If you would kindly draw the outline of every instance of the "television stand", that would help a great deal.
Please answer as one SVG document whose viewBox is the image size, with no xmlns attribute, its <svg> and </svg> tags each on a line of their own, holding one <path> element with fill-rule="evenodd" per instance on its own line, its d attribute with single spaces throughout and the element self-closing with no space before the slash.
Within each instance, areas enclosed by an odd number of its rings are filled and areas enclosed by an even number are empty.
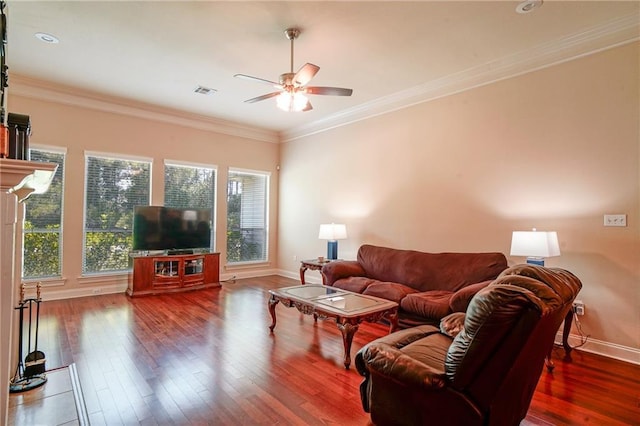
<svg viewBox="0 0 640 426">
<path fill-rule="evenodd" d="M 158 294 L 179 292 L 220 286 L 219 279 L 219 253 L 189 254 L 171 254 L 167 251 L 167 255 L 133 256 L 133 272 L 129 275 L 128 286 L 126 293 L 130 296 L 137 296 Z"/>
</svg>

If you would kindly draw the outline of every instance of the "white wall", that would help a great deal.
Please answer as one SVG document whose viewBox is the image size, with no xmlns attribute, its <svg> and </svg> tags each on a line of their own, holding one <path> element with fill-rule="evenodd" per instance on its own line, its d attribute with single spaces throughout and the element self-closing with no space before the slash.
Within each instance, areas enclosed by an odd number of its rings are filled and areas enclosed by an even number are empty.
<svg viewBox="0 0 640 426">
<path fill-rule="evenodd" d="M 499 251 L 509 255 L 511 231 L 536 229 L 558 231 L 562 256 L 548 259 L 546 265 L 566 268 L 577 275 L 584 285 L 579 297 L 586 305 L 586 315 L 580 318 L 585 332 L 592 336 L 584 348 L 640 363 L 640 228 L 639 45 L 634 43 L 555 66 L 283 144 L 281 158 L 279 265 L 287 275 L 295 276 L 299 263 L 293 259 L 310 258 L 325 254 L 326 243 L 317 239 L 318 224 L 327 222 L 346 223 L 350 238 L 339 242 L 339 257 L 355 258 L 359 245 L 368 243 L 434 252 L 451 251 Z M 603 227 L 604 213 L 627 213 L 628 227 L 622 228 Z M 510 264 L 524 262 L 523 258 L 510 258 Z"/>
</svg>

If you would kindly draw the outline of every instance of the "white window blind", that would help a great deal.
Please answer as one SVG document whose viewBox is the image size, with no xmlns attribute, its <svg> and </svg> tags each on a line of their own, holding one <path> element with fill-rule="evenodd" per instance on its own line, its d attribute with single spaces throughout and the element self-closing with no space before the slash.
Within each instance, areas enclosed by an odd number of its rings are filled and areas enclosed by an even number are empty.
<svg viewBox="0 0 640 426">
<path fill-rule="evenodd" d="M 165 163 L 165 167 L 164 182 L 165 186 L 164 197 L 164 205 L 167 207 L 179 208 L 210 209 L 212 219 L 214 216 L 215 208 L 216 172 L 215 168 L 202 166 Z M 216 241 L 213 234 L 215 226 L 211 226 L 211 242 Z"/>
<path fill-rule="evenodd" d="M 30 153 L 30 161 L 38 161 L 56 163 L 58 167 L 48 190 L 43 194 L 32 194 L 25 202 L 25 218 L 23 228 L 23 266 L 22 279 L 33 279 L 53 277 L 60 277 L 62 273 L 62 227 L 64 180 L 64 171 L 65 153 L 58 150 L 31 148 Z"/>
<path fill-rule="evenodd" d="M 87 154 L 86 158 L 83 269 L 84 274 L 100 273 L 125 270 L 129 269 L 129 252 L 132 246 L 132 230 L 134 206 L 148 205 L 150 200 L 150 180 L 151 161 L 125 158 L 102 154 Z"/>
<path fill-rule="evenodd" d="M 228 179 L 227 198 L 227 262 L 232 263 L 266 261 L 268 256 L 267 250 L 268 246 L 268 195 L 269 177 L 268 173 L 230 170 Z"/>
</svg>

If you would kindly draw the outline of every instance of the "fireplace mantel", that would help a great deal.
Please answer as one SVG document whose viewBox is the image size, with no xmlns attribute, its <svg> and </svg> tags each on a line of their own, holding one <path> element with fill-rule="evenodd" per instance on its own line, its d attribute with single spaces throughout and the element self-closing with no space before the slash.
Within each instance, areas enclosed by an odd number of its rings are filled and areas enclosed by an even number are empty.
<svg viewBox="0 0 640 426">
<path fill-rule="evenodd" d="M 52 180 L 58 164 L 50 163 L 8 159 L 0 159 L 0 190 L 3 192 L 14 192 L 18 198 L 18 201 L 22 201 L 28 197 L 31 193 L 42 193 L 46 192 Z"/>
<path fill-rule="evenodd" d="M 43 193 L 47 191 L 57 169 L 57 164 L 53 163 L 37 162 L 1 158 L 0 163 L 0 337 L 0 425 L 5 425 L 7 420 L 10 380 L 13 375 L 17 359 L 17 333 L 13 329 L 15 316 L 16 290 L 19 285 L 19 265 L 16 261 L 16 238 L 18 227 L 22 227 L 22 218 L 18 219 L 18 202 L 24 201 L 28 196 L 34 193 Z"/>
</svg>

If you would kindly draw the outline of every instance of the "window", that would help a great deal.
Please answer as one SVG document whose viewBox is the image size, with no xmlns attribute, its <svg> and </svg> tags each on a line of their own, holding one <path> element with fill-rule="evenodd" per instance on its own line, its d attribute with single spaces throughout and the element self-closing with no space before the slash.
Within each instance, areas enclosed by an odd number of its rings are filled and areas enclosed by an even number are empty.
<svg viewBox="0 0 640 426">
<path fill-rule="evenodd" d="M 84 239 L 83 256 L 83 273 L 87 274 L 129 270 L 129 252 L 132 246 L 133 208 L 138 205 L 149 205 L 150 197 L 150 160 L 131 159 L 112 157 L 105 154 L 86 154 Z"/>
<path fill-rule="evenodd" d="M 164 201 L 164 206 L 168 207 L 179 208 L 211 209 L 212 213 L 212 219 L 214 216 L 216 175 L 216 171 L 213 167 L 172 163 L 166 162 L 165 167 L 164 182 L 165 186 Z M 214 226 L 211 226 L 211 242 L 215 241 L 213 233 Z"/>
<path fill-rule="evenodd" d="M 227 260 L 230 263 L 267 261 L 268 226 L 268 196 L 269 174 L 260 172 L 254 172 L 235 170 L 229 170 L 227 197 Z"/>
<path fill-rule="evenodd" d="M 48 191 L 43 194 L 32 194 L 25 202 L 25 218 L 23 228 L 23 279 L 35 279 L 61 276 L 62 230 L 62 217 L 64 186 L 63 180 L 65 155 L 64 151 L 53 148 L 49 149 L 30 148 L 30 161 L 38 161 L 56 163 L 58 167 Z"/>
</svg>

